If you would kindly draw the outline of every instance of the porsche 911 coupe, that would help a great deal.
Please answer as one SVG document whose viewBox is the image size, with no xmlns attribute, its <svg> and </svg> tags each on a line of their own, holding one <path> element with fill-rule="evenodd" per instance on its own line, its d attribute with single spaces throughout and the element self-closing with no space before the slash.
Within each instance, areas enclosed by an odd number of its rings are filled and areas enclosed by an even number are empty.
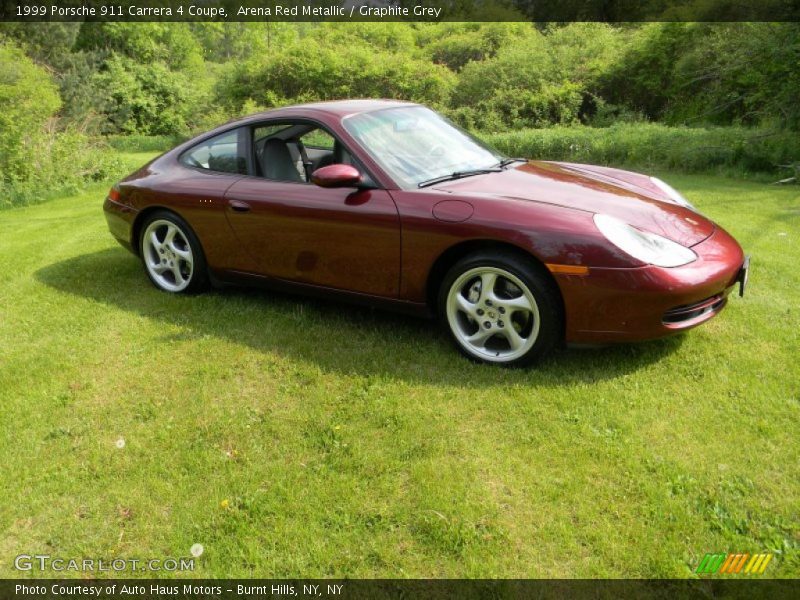
<svg viewBox="0 0 800 600">
<path fill-rule="evenodd" d="M 140 258 L 153 285 L 168 293 L 195 293 L 210 285 L 259 284 L 442 317 L 457 347 L 469 357 L 483 362 L 516 365 L 529 364 L 564 342 L 598 344 L 659 338 L 695 327 L 720 313 L 734 289 L 744 292 L 749 262 L 738 243 L 723 229 L 699 213 L 676 190 L 654 177 L 606 167 L 505 157 L 425 106 L 397 101 L 351 100 L 283 107 L 233 121 L 171 149 L 111 188 L 103 207 L 112 236 Z"/>
</svg>

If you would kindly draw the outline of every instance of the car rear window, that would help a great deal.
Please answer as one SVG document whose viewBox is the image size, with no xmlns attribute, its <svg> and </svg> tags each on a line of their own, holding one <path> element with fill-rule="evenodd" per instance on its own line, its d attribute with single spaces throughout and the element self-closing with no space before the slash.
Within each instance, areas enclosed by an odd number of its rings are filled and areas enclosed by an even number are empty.
<svg viewBox="0 0 800 600">
<path fill-rule="evenodd" d="M 191 167 L 200 168 L 218 172 L 238 174 L 247 174 L 247 162 L 243 151 L 242 134 L 243 129 L 237 129 L 219 135 L 204 141 L 183 153 L 180 159 L 181 163 Z"/>
</svg>

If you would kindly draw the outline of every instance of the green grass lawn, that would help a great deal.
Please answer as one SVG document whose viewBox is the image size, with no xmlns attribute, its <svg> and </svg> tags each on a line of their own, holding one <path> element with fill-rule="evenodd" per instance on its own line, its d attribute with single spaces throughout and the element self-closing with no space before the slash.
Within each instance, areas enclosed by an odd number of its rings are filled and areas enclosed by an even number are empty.
<svg viewBox="0 0 800 600">
<path fill-rule="evenodd" d="M 775 552 L 765 576 L 800 577 L 800 264 L 800 190 L 718 178 L 663 175 L 736 237 L 753 257 L 750 290 L 744 299 L 734 298 L 720 317 L 685 335 L 658 342 L 601 349 L 564 351 L 533 370 L 508 370 L 476 365 L 461 357 L 433 322 L 260 291 L 232 290 L 175 298 L 152 287 L 137 260 L 109 237 L 101 208 L 106 186 L 44 204 L 0 212 L 0 490 L 0 577 L 19 576 L 12 559 L 23 552 L 63 557 L 136 558 L 186 557 L 195 542 L 206 548 L 192 576 L 323 577 L 689 577 L 705 552 Z"/>
</svg>

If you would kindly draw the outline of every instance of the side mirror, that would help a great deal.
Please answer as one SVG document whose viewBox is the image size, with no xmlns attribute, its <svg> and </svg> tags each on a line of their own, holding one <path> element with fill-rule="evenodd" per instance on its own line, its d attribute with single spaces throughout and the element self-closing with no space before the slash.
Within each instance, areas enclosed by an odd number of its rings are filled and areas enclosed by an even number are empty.
<svg viewBox="0 0 800 600">
<path fill-rule="evenodd" d="M 315 170 L 311 175 L 311 181 L 319 187 L 330 188 L 357 187 L 362 181 L 362 176 L 358 170 L 351 165 L 341 164 L 333 164 Z"/>
</svg>

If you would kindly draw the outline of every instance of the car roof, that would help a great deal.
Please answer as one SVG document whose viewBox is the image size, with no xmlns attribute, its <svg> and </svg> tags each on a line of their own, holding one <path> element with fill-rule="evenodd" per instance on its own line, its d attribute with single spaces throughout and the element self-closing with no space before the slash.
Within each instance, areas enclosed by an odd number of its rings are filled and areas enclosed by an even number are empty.
<svg viewBox="0 0 800 600">
<path fill-rule="evenodd" d="M 380 99 L 349 99 L 309 103 L 282 107 L 249 115 L 229 122 L 225 125 L 255 121 L 267 118 L 286 117 L 313 117 L 323 114 L 340 118 L 355 114 L 370 112 L 383 109 L 413 106 L 418 106 L 414 103 L 396 100 Z"/>
</svg>

